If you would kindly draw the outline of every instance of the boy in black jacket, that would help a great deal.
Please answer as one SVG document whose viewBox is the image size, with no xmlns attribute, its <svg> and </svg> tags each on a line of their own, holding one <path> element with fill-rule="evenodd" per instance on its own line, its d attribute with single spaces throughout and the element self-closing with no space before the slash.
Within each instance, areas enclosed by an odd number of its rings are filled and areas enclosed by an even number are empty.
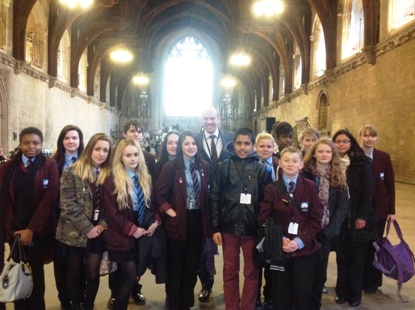
<svg viewBox="0 0 415 310">
<path fill-rule="evenodd" d="M 231 157 L 219 163 L 219 168 L 212 185 L 210 206 L 211 224 L 213 232 L 213 240 L 218 245 L 223 245 L 224 271 L 224 301 L 227 309 L 254 309 L 258 288 L 258 270 L 253 263 L 253 257 L 257 224 L 257 217 L 259 210 L 259 203 L 262 199 L 264 186 L 272 181 L 271 170 L 267 169 L 265 165 L 259 162 L 259 158 L 253 151 L 255 136 L 250 128 L 241 128 L 236 132 L 233 142 L 234 151 Z M 245 279 L 242 295 L 239 291 L 239 255 L 241 247 L 244 257 L 244 273 Z"/>
</svg>

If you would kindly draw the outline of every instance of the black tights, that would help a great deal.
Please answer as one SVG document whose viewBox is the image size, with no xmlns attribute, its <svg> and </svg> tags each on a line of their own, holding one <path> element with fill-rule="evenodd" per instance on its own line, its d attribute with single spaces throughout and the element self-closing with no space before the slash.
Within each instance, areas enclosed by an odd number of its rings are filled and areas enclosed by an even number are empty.
<svg viewBox="0 0 415 310">
<path fill-rule="evenodd" d="M 84 306 L 85 310 L 93 309 L 96 296 L 98 291 L 100 280 L 100 276 L 99 272 L 100 268 L 100 263 L 102 258 L 102 254 L 86 253 L 86 261 L 85 265 L 86 273 L 86 282 L 85 295 Z"/>
<path fill-rule="evenodd" d="M 67 261 L 67 276 L 66 278 L 68 291 L 72 305 L 72 310 L 80 309 L 83 301 L 85 310 L 93 309 L 94 303 L 99 286 L 100 277 L 99 272 L 100 263 L 102 258 L 102 254 L 97 254 L 80 252 L 78 253 L 69 255 Z M 85 266 L 84 263 L 84 257 L 85 259 Z"/>
<path fill-rule="evenodd" d="M 117 262 L 117 270 L 114 275 L 116 277 L 117 281 L 116 280 L 117 285 L 115 288 L 115 292 L 116 300 L 112 310 L 124 310 L 128 308 L 129 298 L 134 287 L 137 283 L 136 269 L 136 265 L 134 261 L 129 262 Z"/>
<path fill-rule="evenodd" d="M 81 305 L 83 301 L 85 284 L 84 281 L 84 253 L 82 252 L 72 254 L 67 256 L 67 264 L 66 285 L 68 290 L 68 294 L 70 298 L 72 305 L 72 309 L 81 309 Z"/>
</svg>

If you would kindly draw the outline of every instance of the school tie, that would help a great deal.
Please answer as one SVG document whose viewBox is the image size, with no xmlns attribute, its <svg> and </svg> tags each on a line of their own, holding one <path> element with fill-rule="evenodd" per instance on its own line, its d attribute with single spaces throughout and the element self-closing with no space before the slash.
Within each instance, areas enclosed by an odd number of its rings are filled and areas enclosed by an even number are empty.
<svg viewBox="0 0 415 310">
<path fill-rule="evenodd" d="M 266 166 L 270 168 L 272 176 L 272 180 L 275 181 L 275 176 L 276 178 L 274 168 L 272 163 L 270 163 L 266 160 L 262 160 L 262 161 Z"/>
<path fill-rule="evenodd" d="M 295 183 L 292 181 L 290 181 L 289 184 L 289 193 L 292 194 L 294 192 L 295 188 Z"/>
<path fill-rule="evenodd" d="M 27 160 L 25 168 L 28 169 L 32 163 L 32 159 L 28 159 L 28 162 Z"/>
<path fill-rule="evenodd" d="M 72 157 L 71 160 L 72 164 L 76 162 L 77 160 L 77 158 L 76 157 Z"/>
<path fill-rule="evenodd" d="M 189 167 L 193 183 L 193 187 L 196 201 L 196 206 L 199 207 L 200 207 L 201 200 L 200 193 L 200 188 L 199 183 L 196 172 L 194 168 L 194 164 L 190 162 Z"/>
<path fill-rule="evenodd" d="M 210 135 L 211 143 L 210 147 L 211 151 L 211 159 L 212 163 L 216 166 L 218 161 L 218 156 L 215 141 L 216 135 Z"/>
<path fill-rule="evenodd" d="M 138 211 L 138 224 L 142 224 L 144 219 L 145 203 L 143 190 L 142 190 L 141 186 L 138 181 L 138 176 L 136 175 L 133 176 L 133 181 L 135 189 L 136 189 L 138 205 L 137 204 L 138 210 L 135 211 Z"/>
</svg>

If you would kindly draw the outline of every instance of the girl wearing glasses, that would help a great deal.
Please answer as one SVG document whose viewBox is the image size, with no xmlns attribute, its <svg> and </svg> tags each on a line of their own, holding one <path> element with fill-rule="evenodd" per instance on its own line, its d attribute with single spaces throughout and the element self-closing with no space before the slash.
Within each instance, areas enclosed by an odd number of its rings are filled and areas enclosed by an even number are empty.
<svg viewBox="0 0 415 310">
<path fill-rule="evenodd" d="M 336 286 L 336 303 L 342 304 L 348 301 L 351 307 L 357 307 L 361 302 L 363 283 L 363 275 L 365 258 L 369 243 L 376 239 L 374 209 L 372 201 L 373 195 L 373 179 L 369 160 L 368 159 L 352 134 L 346 130 L 338 130 L 332 138 L 339 154 L 343 158 L 343 163 L 346 168 L 346 177 L 349 190 L 350 199 L 348 216 L 342 225 L 339 238 L 336 241 L 336 255 L 338 276 Z"/>
</svg>

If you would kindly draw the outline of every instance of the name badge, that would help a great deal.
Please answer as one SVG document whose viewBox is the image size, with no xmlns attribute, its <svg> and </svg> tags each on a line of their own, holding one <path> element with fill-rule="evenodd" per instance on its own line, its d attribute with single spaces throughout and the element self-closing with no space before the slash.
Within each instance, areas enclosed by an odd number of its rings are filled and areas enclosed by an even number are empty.
<svg viewBox="0 0 415 310">
<path fill-rule="evenodd" d="M 302 202 L 301 205 L 301 211 L 304 212 L 308 212 L 308 202 Z"/>
<path fill-rule="evenodd" d="M 98 220 L 99 212 L 98 208 L 97 210 L 94 211 L 94 219 L 92 220 L 97 221 Z"/>
<path fill-rule="evenodd" d="M 297 235 L 298 233 L 298 223 L 290 222 L 288 229 L 288 233 L 293 235 Z"/>
<path fill-rule="evenodd" d="M 381 172 L 380 175 L 380 179 L 383 180 L 384 180 L 385 175 L 384 172 Z"/>
<path fill-rule="evenodd" d="M 251 194 L 249 194 L 241 193 L 240 199 L 240 203 L 243 204 L 251 204 Z"/>
<path fill-rule="evenodd" d="M 43 179 L 43 188 L 46 189 L 48 185 L 49 180 L 47 179 Z"/>
</svg>

